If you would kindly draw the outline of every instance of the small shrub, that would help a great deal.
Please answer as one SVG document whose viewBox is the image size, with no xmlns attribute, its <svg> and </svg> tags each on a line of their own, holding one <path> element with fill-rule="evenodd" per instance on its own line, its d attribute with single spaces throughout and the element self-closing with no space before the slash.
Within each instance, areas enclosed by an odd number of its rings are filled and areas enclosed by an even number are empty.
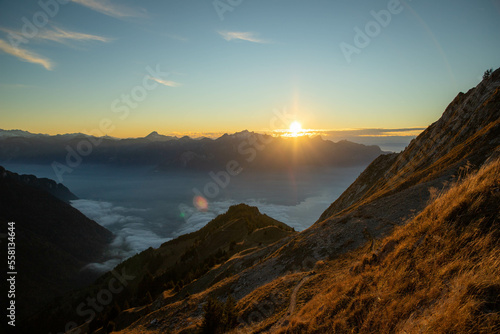
<svg viewBox="0 0 500 334">
<path fill-rule="evenodd" d="M 483 80 L 485 80 L 489 78 L 493 72 L 493 69 L 489 69 L 485 71 L 483 75 Z"/>
<path fill-rule="evenodd" d="M 238 316 L 235 308 L 236 304 L 233 297 L 229 296 L 224 304 L 213 297 L 209 297 L 204 307 L 205 313 L 201 329 L 201 333 L 206 334 L 215 334 L 224 333 L 236 327 L 237 323 L 237 318 Z"/>
</svg>

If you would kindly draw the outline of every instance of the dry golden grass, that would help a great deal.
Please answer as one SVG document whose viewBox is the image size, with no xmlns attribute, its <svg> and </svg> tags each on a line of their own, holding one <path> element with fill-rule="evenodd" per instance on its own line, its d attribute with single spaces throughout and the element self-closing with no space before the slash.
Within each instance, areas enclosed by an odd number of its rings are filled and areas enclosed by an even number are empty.
<svg viewBox="0 0 500 334">
<path fill-rule="evenodd" d="M 330 271 L 330 280 L 324 280 L 323 292 L 315 296 L 293 317 L 288 325 L 279 330 L 284 333 L 500 333 L 500 327 L 500 173 L 500 161 L 498 160 L 458 182 L 443 194 L 436 194 L 426 209 L 406 225 L 398 228 L 388 237 L 383 240 L 377 252 L 365 255 L 358 250 L 354 264 L 341 270 Z"/>
</svg>

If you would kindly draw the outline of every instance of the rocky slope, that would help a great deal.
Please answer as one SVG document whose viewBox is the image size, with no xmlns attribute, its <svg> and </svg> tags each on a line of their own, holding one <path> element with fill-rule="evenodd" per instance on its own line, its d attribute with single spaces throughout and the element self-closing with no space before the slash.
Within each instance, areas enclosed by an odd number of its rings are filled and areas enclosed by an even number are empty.
<svg viewBox="0 0 500 334">
<path fill-rule="evenodd" d="M 381 156 L 370 165 L 339 199 L 334 202 L 320 217 L 320 221 L 346 209 L 355 203 L 359 203 L 390 194 L 418 183 L 443 178 L 450 180 L 450 176 L 470 162 L 472 168 L 476 168 L 485 162 L 489 157 L 499 155 L 498 148 L 500 141 L 500 70 L 499 68 L 477 86 L 466 93 L 459 93 L 446 109 L 441 118 L 430 126 L 411 142 L 407 148 L 401 153 Z"/>
</svg>

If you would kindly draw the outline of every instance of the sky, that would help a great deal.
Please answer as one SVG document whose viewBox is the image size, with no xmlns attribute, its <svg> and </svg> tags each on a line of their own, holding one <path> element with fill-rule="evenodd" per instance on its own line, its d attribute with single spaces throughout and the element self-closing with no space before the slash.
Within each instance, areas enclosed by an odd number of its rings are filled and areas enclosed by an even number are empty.
<svg viewBox="0 0 500 334">
<path fill-rule="evenodd" d="M 294 121 L 300 122 L 303 128 L 342 131 L 357 129 L 409 129 L 424 128 L 436 120 L 456 95 L 477 85 L 486 69 L 500 67 L 500 0 L 381 1 L 325 0 L 208 0 L 141 0 L 44 0 L 38 1 L 0 0 L 0 128 L 51 134 L 80 132 L 125 137 L 142 137 L 155 130 L 163 134 L 220 133 L 247 130 L 264 132 L 287 127 Z"/>
</svg>

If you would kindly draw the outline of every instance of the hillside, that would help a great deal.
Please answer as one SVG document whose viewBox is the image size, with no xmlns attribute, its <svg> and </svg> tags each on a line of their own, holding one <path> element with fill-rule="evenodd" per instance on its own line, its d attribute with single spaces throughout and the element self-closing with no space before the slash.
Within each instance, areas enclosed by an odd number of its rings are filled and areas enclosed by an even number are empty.
<svg viewBox="0 0 500 334">
<path fill-rule="evenodd" d="M 158 333 L 168 331 L 172 333 L 198 333 L 203 320 L 203 307 L 210 296 L 223 299 L 232 294 L 238 301 L 234 310 L 239 314 L 235 332 L 256 333 L 406 333 L 422 332 L 437 333 L 494 333 L 500 331 L 500 224 L 500 160 L 496 159 L 486 164 L 479 171 L 463 177 L 442 193 L 436 192 L 423 211 L 404 225 L 393 230 L 390 236 L 370 242 L 352 251 L 330 258 L 300 264 L 269 281 L 264 278 L 270 273 L 256 263 L 248 265 L 249 270 L 261 275 L 260 286 L 241 295 L 239 291 L 245 284 L 252 284 L 247 280 L 242 285 L 243 273 L 235 272 L 223 281 L 200 292 L 187 295 L 179 301 L 161 302 L 157 310 L 146 312 L 142 309 L 131 309 L 123 312 L 117 319 L 124 319 L 135 312 L 143 312 L 143 317 L 118 333 Z M 274 261 L 275 254 L 260 260 L 274 266 L 282 263 Z M 228 261 L 234 266 L 239 259 L 234 258 Z"/>
<path fill-rule="evenodd" d="M 16 258 L 18 275 L 17 280 L 18 289 L 17 294 L 18 300 L 29 300 L 30 302 L 18 303 L 18 318 L 22 320 L 55 297 L 70 290 L 87 284 L 96 278 L 95 273 L 81 270 L 87 263 L 102 259 L 105 250 L 112 238 L 112 234 L 107 230 L 85 216 L 64 201 L 74 196 L 67 188 L 50 180 L 37 178 L 33 176 L 18 175 L 5 170 L 0 167 L 0 221 L 2 225 L 2 233 L 6 232 L 7 222 L 15 222 Z M 61 200 L 53 195 L 61 196 Z"/>
<path fill-rule="evenodd" d="M 98 328 L 111 322 L 118 328 L 124 328 L 142 315 L 166 304 L 179 302 L 187 295 L 195 294 L 224 279 L 224 276 L 217 275 L 214 269 L 231 259 L 264 250 L 275 249 L 295 233 L 292 228 L 259 212 L 257 208 L 241 204 L 229 208 L 227 212 L 217 217 L 200 230 L 179 237 L 163 244 L 157 249 L 150 248 L 125 261 L 114 269 L 115 273 L 125 273 L 133 278 L 127 282 L 125 290 L 114 296 L 113 302 L 99 314 L 89 319 L 84 327 Z M 31 319 L 29 330 L 33 332 L 52 331 L 61 331 L 70 318 L 83 324 L 86 318 L 76 311 L 79 305 L 96 292 L 106 288 L 109 281 L 113 279 L 115 274 L 107 273 L 85 289 L 69 294 L 48 306 L 44 311 Z M 128 310 L 131 306 L 135 307 L 120 315 L 116 310 Z"/>
<path fill-rule="evenodd" d="M 447 191 L 438 194 L 421 213 L 405 225 L 395 229 L 390 236 L 333 261 L 326 262 L 310 278 L 297 298 L 302 300 L 303 307 L 285 323 L 275 328 L 277 333 L 302 333 L 306 332 L 325 333 L 339 332 L 374 333 L 498 333 L 500 329 L 500 160 L 497 159 L 456 183 Z"/>
</svg>

